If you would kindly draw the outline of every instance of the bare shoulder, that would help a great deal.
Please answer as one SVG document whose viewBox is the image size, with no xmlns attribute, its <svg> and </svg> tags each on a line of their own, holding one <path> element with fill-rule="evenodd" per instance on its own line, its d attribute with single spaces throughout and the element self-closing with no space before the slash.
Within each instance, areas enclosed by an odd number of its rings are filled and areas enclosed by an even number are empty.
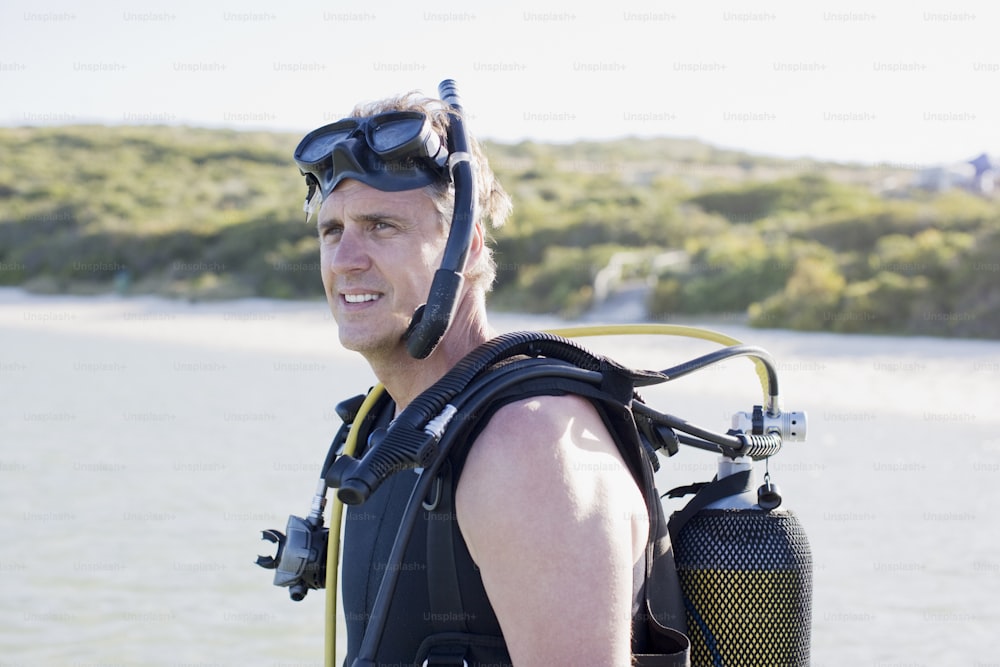
<svg viewBox="0 0 1000 667">
<path fill-rule="evenodd" d="M 645 502 L 597 410 L 586 400 L 575 396 L 537 397 L 509 404 L 497 411 L 470 450 L 456 493 L 456 511 L 460 529 L 479 570 L 516 664 L 586 664 L 601 655 L 596 664 L 627 664 L 633 567 L 645 548 L 648 525 Z M 558 628 L 548 626 L 544 619 L 562 619 Z M 566 627 L 575 627 L 578 634 L 565 634 Z M 575 654 L 582 662 L 565 661 Z"/>
<path fill-rule="evenodd" d="M 523 450 L 522 454 L 528 455 L 537 450 L 536 443 L 566 436 L 612 443 L 594 407 L 585 399 L 572 395 L 562 396 L 541 396 L 511 403 L 499 409 L 481 433 L 473 449 L 480 455 L 511 454 Z"/>
<path fill-rule="evenodd" d="M 613 438 L 594 406 L 586 399 L 572 395 L 560 396 L 541 396 L 511 403 L 498 410 L 472 446 L 463 470 L 457 493 L 460 524 L 464 505 L 466 517 L 498 519 L 504 508 L 523 509 L 549 507 L 554 503 L 577 513 L 599 514 L 603 512 L 616 512 L 626 505 L 633 511 L 645 516 L 645 505 Z"/>
<path fill-rule="evenodd" d="M 587 400 L 575 395 L 560 396 L 541 396 L 511 403 L 499 409 L 481 433 L 470 453 L 470 458 L 499 456 L 505 458 L 512 455 L 523 456 L 539 456 L 565 449 L 561 447 L 554 450 L 547 445 L 563 443 L 577 445 L 585 451 L 604 450 L 608 453 L 617 452 L 617 448 L 593 405 Z M 569 455 L 579 455 L 574 449 L 560 452 Z"/>
</svg>

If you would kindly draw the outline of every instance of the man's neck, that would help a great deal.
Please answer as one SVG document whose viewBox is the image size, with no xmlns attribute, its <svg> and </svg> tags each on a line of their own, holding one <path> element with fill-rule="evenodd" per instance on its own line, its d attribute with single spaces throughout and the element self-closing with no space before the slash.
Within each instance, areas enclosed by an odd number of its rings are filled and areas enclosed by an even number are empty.
<svg viewBox="0 0 1000 667">
<path fill-rule="evenodd" d="M 414 359 L 408 353 L 404 342 L 392 354 L 378 359 L 368 359 L 374 373 L 396 404 L 399 411 L 448 372 L 453 366 L 470 352 L 491 337 L 486 318 L 484 305 L 471 298 L 466 298 L 461 302 L 450 327 L 432 353 L 423 359 Z"/>
</svg>

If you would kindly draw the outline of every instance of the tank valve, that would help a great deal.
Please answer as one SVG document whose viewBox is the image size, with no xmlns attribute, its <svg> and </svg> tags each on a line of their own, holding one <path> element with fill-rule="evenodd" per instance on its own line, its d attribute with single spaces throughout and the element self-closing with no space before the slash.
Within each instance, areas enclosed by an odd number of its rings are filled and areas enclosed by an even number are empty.
<svg viewBox="0 0 1000 667">
<path fill-rule="evenodd" d="M 754 406 L 753 412 L 739 412 L 733 415 L 732 422 L 733 430 L 756 435 L 762 435 L 770 433 L 776 433 L 780 435 L 783 442 L 802 442 L 806 440 L 807 426 L 806 412 L 792 411 L 773 414 L 767 412 L 760 406 Z"/>
</svg>

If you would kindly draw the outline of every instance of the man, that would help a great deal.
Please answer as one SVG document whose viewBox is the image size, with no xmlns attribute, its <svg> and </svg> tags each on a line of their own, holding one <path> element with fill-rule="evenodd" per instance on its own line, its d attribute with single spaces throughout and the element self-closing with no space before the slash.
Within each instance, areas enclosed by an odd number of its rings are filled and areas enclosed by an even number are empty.
<svg viewBox="0 0 1000 667">
<path fill-rule="evenodd" d="M 469 445 L 454 488 L 454 511 L 463 547 L 472 560 L 489 604 L 478 609 L 473 591 L 462 589 L 465 621 L 478 627 L 499 626 L 510 662 L 519 667 L 566 665 L 625 666 L 631 663 L 631 627 L 649 528 L 646 502 L 595 407 L 581 397 L 569 396 L 532 396 L 500 406 Z M 488 324 L 485 299 L 496 270 L 486 239 L 485 223 L 503 224 L 511 203 L 490 169 L 480 146 L 469 138 L 478 196 L 473 234 L 453 322 L 431 354 L 420 360 L 409 355 L 404 337 L 415 310 L 425 302 L 448 237 L 454 194 L 448 172 L 435 154 L 381 161 L 373 155 L 378 114 L 400 111 L 423 113 L 436 141 L 444 145 L 448 130 L 448 104 L 412 94 L 361 106 L 352 113 L 357 130 L 341 140 L 342 158 L 320 176 L 313 175 L 322 280 L 342 346 L 363 355 L 399 412 L 469 353 L 494 335 Z M 355 659 L 401 513 L 417 475 L 401 472 L 347 515 L 344 546 L 343 593 L 349 635 L 347 665 Z M 411 582 L 400 583 L 376 661 L 412 665 L 435 620 L 428 612 L 425 551 L 415 547 L 403 563 Z"/>
</svg>

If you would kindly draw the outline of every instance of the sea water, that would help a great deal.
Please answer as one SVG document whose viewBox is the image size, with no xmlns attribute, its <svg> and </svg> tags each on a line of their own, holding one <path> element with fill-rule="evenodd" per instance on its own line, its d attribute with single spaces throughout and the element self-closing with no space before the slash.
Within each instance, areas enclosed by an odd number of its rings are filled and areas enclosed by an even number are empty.
<svg viewBox="0 0 1000 667">
<path fill-rule="evenodd" d="M 44 297 L 7 289 L 0 292 L 0 666 L 209 665 L 322 665 L 324 595 L 315 591 L 296 604 L 254 563 L 257 553 L 273 554 L 273 544 L 259 541 L 262 528 L 284 529 L 288 514 L 307 514 L 321 463 L 339 421 L 333 409 L 339 400 L 363 391 L 375 381 L 363 361 L 338 347 L 335 326 L 322 303 L 256 300 L 203 304 L 155 299 Z M 840 335 L 746 329 L 735 321 L 720 321 L 711 327 L 769 351 L 776 359 L 785 409 L 808 411 L 808 441 L 787 444 L 768 468 L 809 535 L 814 559 L 813 665 L 1000 665 L 1000 520 L 1000 342 Z M 760 383 L 747 359 L 733 359 L 643 393 L 648 403 L 699 425 L 725 431 L 733 414 L 761 401 Z M 583 342 L 632 366 L 660 370 L 717 348 L 716 344 L 682 337 L 613 337 Z M 657 475 L 663 488 L 707 480 L 715 471 L 715 455 L 684 447 Z M 549 319 L 494 314 L 498 331 L 566 325 Z"/>
</svg>

